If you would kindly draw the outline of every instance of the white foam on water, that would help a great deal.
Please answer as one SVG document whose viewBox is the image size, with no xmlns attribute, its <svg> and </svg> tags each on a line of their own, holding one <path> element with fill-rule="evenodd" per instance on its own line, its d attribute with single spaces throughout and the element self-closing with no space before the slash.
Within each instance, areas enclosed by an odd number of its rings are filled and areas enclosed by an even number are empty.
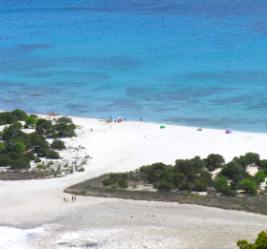
<svg viewBox="0 0 267 249">
<path fill-rule="evenodd" d="M 106 238 L 110 237 L 111 236 L 120 231 L 120 229 L 89 229 L 91 230 L 86 230 L 72 231 L 65 233 L 61 234 L 55 244 L 55 248 L 58 249 L 72 249 L 70 248 L 81 249 L 88 248 L 93 249 L 102 248 L 103 244 L 106 242 Z"/>
<path fill-rule="evenodd" d="M 45 229 L 45 227 L 39 227 L 32 229 L 23 229 L 5 226 L 0 226 L 0 249 L 6 249 L 10 248 L 15 249 L 37 249 L 31 245 L 33 241 L 38 239 Z"/>
<path fill-rule="evenodd" d="M 162 229 L 157 227 L 150 226 L 146 228 L 140 228 L 130 229 L 132 228 L 124 229 L 118 228 L 102 229 L 98 228 L 92 229 L 65 232 L 58 237 L 53 246 L 53 248 L 58 249 L 83 249 L 87 248 L 94 249 L 123 249 L 128 248 L 135 249 L 146 248 L 150 249 L 159 248 L 170 249 L 177 248 L 181 248 L 180 242 L 171 238 L 167 238 L 164 235 L 160 236 Z M 155 235 L 152 233 L 155 232 Z M 151 230 L 153 231 L 151 234 Z"/>
</svg>

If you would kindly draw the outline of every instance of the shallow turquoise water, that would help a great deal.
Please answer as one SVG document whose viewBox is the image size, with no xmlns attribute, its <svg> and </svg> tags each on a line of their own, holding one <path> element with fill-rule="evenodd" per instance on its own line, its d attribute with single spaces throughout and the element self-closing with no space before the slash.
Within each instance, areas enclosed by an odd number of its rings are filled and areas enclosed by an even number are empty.
<svg viewBox="0 0 267 249">
<path fill-rule="evenodd" d="M 0 109 L 11 109 L 19 107 L 32 112 L 46 112 L 53 111 L 66 114 L 95 117 L 125 116 L 129 119 L 143 119 L 149 121 L 162 121 L 188 125 L 221 128 L 230 127 L 234 129 L 254 131 L 267 131 L 267 1 L 234 0 L 204 1 L 184 0 L 126 0 L 122 1 L 116 0 L 48 0 L 44 1 L 16 0 L 0 1 Z"/>
</svg>

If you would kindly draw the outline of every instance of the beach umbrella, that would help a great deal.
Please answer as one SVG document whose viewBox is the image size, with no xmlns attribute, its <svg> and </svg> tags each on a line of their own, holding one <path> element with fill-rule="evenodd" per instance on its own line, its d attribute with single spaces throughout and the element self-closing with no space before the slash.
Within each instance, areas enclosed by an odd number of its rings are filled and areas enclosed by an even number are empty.
<svg viewBox="0 0 267 249">
<path fill-rule="evenodd" d="M 163 129 L 167 127 L 164 125 L 160 125 L 160 129 Z"/>
<path fill-rule="evenodd" d="M 232 130 L 228 128 L 227 128 L 225 132 L 227 134 L 231 134 L 232 132 Z"/>
</svg>

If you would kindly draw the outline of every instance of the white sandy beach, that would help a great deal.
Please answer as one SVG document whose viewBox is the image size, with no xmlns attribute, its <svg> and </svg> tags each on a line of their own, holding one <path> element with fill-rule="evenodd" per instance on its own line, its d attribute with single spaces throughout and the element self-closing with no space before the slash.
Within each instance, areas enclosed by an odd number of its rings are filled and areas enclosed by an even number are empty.
<svg viewBox="0 0 267 249">
<path fill-rule="evenodd" d="M 239 239 L 252 239 L 260 231 L 267 228 L 267 217 L 250 213 L 217 209 L 191 205 L 182 205 L 171 203 L 167 203 L 110 199 L 90 197 L 79 197 L 75 203 L 63 204 L 63 190 L 73 184 L 104 173 L 134 170 L 142 165 L 161 161 L 167 163 L 173 163 L 178 158 L 190 158 L 197 155 L 203 157 L 211 153 L 220 153 L 228 161 L 234 157 L 247 152 L 255 152 L 267 159 L 267 134 L 239 132 L 234 131 L 229 135 L 225 134 L 223 130 L 205 129 L 199 133 L 195 128 L 169 125 L 164 129 L 160 129 L 158 124 L 139 122 L 129 122 L 107 124 L 95 119 L 73 117 L 74 123 L 82 127 L 77 130 L 78 137 L 66 140 L 67 145 L 76 146 L 80 145 L 84 146 L 91 157 L 85 172 L 61 178 L 40 180 L 18 181 L 0 181 L 0 226 L 0 249 L 15 248 L 73 248 L 70 242 L 75 240 L 86 243 L 91 243 L 91 248 L 195 248 L 200 249 L 235 248 L 235 241 Z M 22 234 L 20 238 L 11 235 L 17 227 Z M 87 248 L 81 243 L 79 248 Z M 26 228 L 31 230 L 21 230 Z"/>
</svg>

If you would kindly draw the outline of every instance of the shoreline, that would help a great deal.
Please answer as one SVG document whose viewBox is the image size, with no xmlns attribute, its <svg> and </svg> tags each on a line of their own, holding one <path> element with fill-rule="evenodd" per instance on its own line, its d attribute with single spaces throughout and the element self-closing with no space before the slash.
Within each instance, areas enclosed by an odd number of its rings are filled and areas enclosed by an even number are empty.
<svg viewBox="0 0 267 249">
<path fill-rule="evenodd" d="M 141 123 L 157 125 L 166 124 L 164 125 L 172 126 L 196 129 L 198 128 L 202 128 L 204 130 L 212 130 L 225 132 L 225 130 L 230 128 L 233 132 L 243 133 L 262 134 L 267 134 L 267 127 L 266 130 L 264 131 L 247 130 L 237 129 L 232 129 L 230 125 L 230 127 L 227 126 L 223 128 L 218 127 L 206 126 L 198 126 L 187 124 L 189 125 L 178 123 L 174 123 L 169 121 L 159 120 L 145 120 L 141 121 L 137 119 L 127 119 L 126 123 L 127 122 L 134 123 Z M 60 116 L 64 115 L 71 118 L 77 119 L 81 119 L 98 120 L 99 122 L 100 118 L 99 117 L 91 116 L 79 116 L 68 114 L 64 114 L 56 113 Z M 44 114 L 32 113 L 38 115 L 42 115 L 46 116 L 48 114 Z M 105 118 L 102 117 L 103 121 Z M 267 126 L 267 122 L 266 125 Z"/>
<path fill-rule="evenodd" d="M 219 127 L 207 126 L 203 126 L 199 125 L 199 126 L 187 124 L 178 123 L 174 123 L 169 121 L 163 120 L 154 120 L 150 119 L 141 121 L 137 119 L 128 119 L 128 117 L 126 122 L 135 123 L 141 123 L 152 124 L 156 125 L 165 124 L 169 126 L 175 126 L 189 128 L 198 129 L 196 128 L 201 128 L 204 130 L 209 130 L 224 131 L 229 128 L 233 130 L 233 132 L 243 133 L 262 134 L 267 134 L 267 128 L 263 131 L 257 130 L 251 130 L 235 129 L 230 127 L 232 126 Z M 96 120 L 100 121 L 100 117 L 94 116 L 82 116 L 75 115 L 68 113 L 61 113 L 55 112 L 56 116 L 64 116 L 76 119 L 81 119 Z M 46 113 L 26 112 L 29 114 L 34 114 L 38 116 L 42 116 L 45 117 L 50 116 Z M 6 110 L 0 109 L 0 112 L 11 111 L 14 109 L 4 109 Z M 103 120 L 107 119 L 113 115 L 106 115 L 106 118 L 102 116 Z M 266 122 L 266 127 L 267 127 L 267 123 Z"/>
</svg>

